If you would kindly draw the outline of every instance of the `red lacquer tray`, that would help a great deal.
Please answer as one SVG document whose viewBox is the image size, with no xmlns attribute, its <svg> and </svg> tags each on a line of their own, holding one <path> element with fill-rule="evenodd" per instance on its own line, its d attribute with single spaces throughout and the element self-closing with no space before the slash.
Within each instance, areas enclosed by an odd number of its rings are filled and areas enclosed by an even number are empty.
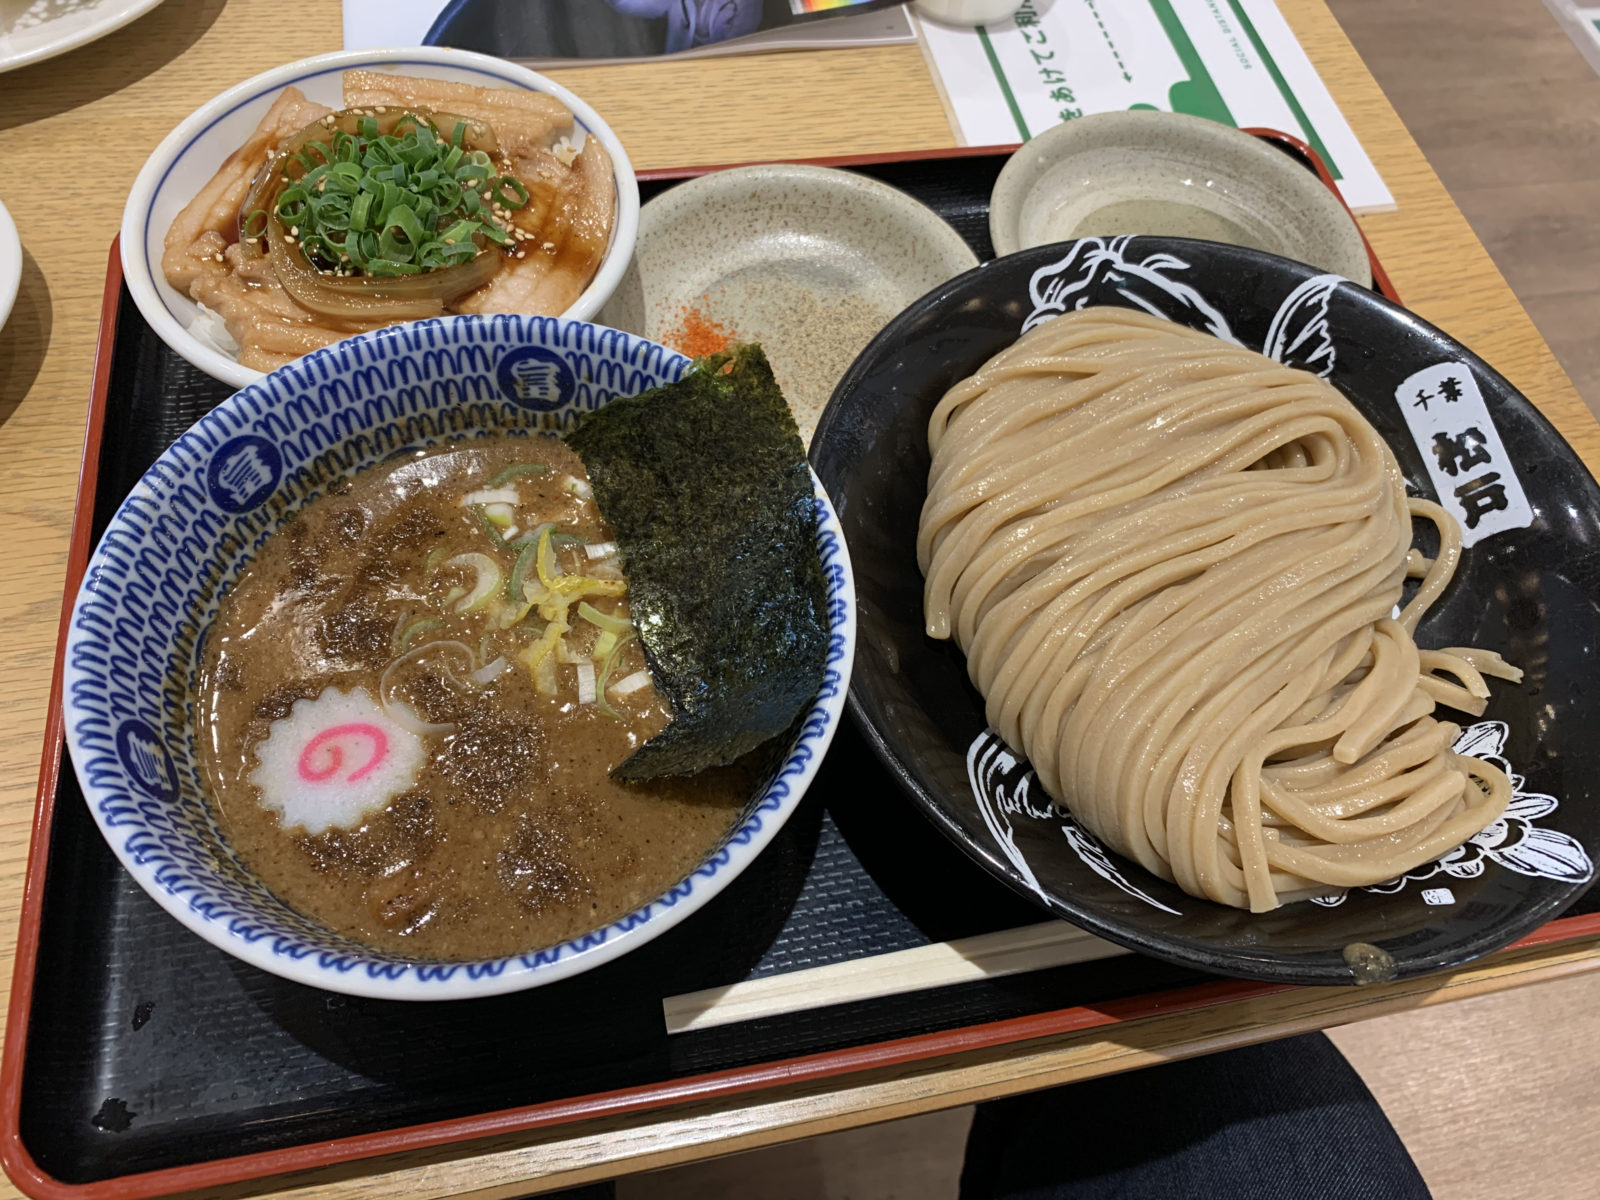
<svg viewBox="0 0 1600 1200">
<path fill-rule="evenodd" d="M 1281 987 L 1207 977 L 1134 955 L 668 1037 L 660 1015 L 663 997 L 805 967 L 856 959 L 1035 922 L 1039 915 L 966 861 L 917 816 L 851 729 L 843 729 L 804 806 L 757 864 L 714 904 L 659 941 L 585 977 L 495 1001 L 409 1006 L 326 996 L 239 965 L 166 918 L 116 864 L 89 819 L 63 755 L 59 650 L 49 712 L 0 1085 L 0 1161 L 21 1190 L 35 1197 L 117 1200 L 183 1191 L 593 1118 L 820 1079 L 1268 994 Z M 229 390 L 194 371 L 156 340 L 127 298 L 112 247 L 66 582 L 63 626 L 98 532 L 145 465 Z M 988 259 L 987 195 L 1012 146 L 814 160 L 884 179 L 933 207 Z M 1527 946 L 1600 934 L 1600 913 L 1558 919 L 1518 945 Z M 645 198 L 714 166 L 644 173 Z M 1288 135 L 1252 130 L 1271 140 L 1333 184 L 1313 153 Z M 1375 287 L 1399 299 L 1375 257 Z"/>
</svg>

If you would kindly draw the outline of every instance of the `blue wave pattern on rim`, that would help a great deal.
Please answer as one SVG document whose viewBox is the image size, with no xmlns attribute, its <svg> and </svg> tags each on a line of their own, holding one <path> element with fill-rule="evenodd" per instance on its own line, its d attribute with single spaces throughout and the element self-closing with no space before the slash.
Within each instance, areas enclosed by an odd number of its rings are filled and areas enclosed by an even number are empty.
<svg viewBox="0 0 1600 1200">
<path fill-rule="evenodd" d="M 732 847 L 751 843 L 786 804 L 831 733 L 848 675 L 849 588 L 844 543 L 820 495 L 818 544 L 829 594 L 830 642 L 823 686 L 784 761 L 716 851 L 691 874 L 653 900 L 601 929 L 530 954 L 483 962 L 431 963 L 384 957 L 298 916 L 240 867 L 226 846 L 206 800 L 189 730 L 203 637 L 226 589 L 266 538 L 330 482 L 399 452 L 499 432 L 559 431 L 616 396 L 633 394 L 680 378 L 690 360 L 651 342 L 581 322 L 514 315 L 436 320 L 388 329 L 321 350 L 241 391 L 179 438 L 129 495 L 97 548 L 68 633 L 66 714 L 78 772 L 108 840 L 193 913 L 246 943 L 265 943 L 275 956 L 381 980 L 427 983 L 501 976 L 510 969 L 538 970 L 601 946 L 676 907 L 729 865 Z"/>
</svg>

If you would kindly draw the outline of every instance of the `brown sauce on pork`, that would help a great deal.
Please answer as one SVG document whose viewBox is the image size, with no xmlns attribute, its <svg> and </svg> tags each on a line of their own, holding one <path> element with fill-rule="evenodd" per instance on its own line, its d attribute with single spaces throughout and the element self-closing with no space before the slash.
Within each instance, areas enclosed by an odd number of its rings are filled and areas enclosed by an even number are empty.
<svg viewBox="0 0 1600 1200">
<path fill-rule="evenodd" d="M 483 122 L 494 131 L 508 169 L 530 192 L 530 203 L 504 217 L 515 241 L 497 259 L 497 271 L 486 284 L 444 305 L 448 312 L 559 314 L 570 308 L 590 283 L 610 244 L 616 197 L 614 165 L 598 137 L 585 137 L 582 151 L 572 151 L 566 140 L 576 132 L 573 114 L 551 96 L 518 88 L 485 87 L 358 69 L 343 73 L 344 106 L 349 109 L 449 114 Z M 330 116 L 331 110 L 290 86 L 277 97 L 249 137 L 175 218 L 165 237 L 161 268 L 169 285 L 215 314 L 237 347 L 236 358 L 245 366 L 266 372 L 352 334 L 393 324 L 404 317 L 335 317 L 305 308 L 286 290 L 271 258 L 246 252 L 238 227 L 253 183 L 286 143 Z M 191 329 L 204 340 L 215 338 L 204 321 Z"/>
<path fill-rule="evenodd" d="M 621 636 L 628 609 L 608 530 L 589 495 L 580 459 L 556 438 L 480 440 L 407 456 L 359 474 L 346 491 L 317 498 L 268 541 L 225 598 L 206 644 L 199 698 L 202 761 L 224 834 L 242 861 L 288 905 L 336 932 L 383 951 L 446 961 L 489 958 L 550 946 L 621 916 L 681 880 L 724 838 L 757 780 L 739 767 L 642 785 L 614 782 L 608 772 L 669 719 L 647 675 L 637 640 Z M 381 797 L 355 818 L 309 830 L 337 810 L 306 798 L 332 787 L 340 804 L 355 804 L 356 792 L 334 786 L 370 771 L 362 785 Z M 583 693 L 583 662 L 593 674 L 593 699 Z M 544 570 L 530 564 L 545 540 Z M 579 598 L 601 625 L 580 616 Z"/>
</svg>

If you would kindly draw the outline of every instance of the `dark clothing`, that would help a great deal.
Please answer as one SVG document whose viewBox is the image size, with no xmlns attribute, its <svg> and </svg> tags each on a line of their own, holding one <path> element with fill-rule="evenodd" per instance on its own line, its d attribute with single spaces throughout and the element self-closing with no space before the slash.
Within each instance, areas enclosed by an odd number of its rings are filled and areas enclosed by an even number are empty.
<svg viewBox="0 0 1600 1200">
<path fill-rule="evenodd" d="M 1388 1120 L 1358 1075 L 1323 1034 L 1312 1034 L 980 1104 L 969 1138 L 960 1194 L 962 1200 L 1426 1200 L 1429 1191 Z"/>
</svg>

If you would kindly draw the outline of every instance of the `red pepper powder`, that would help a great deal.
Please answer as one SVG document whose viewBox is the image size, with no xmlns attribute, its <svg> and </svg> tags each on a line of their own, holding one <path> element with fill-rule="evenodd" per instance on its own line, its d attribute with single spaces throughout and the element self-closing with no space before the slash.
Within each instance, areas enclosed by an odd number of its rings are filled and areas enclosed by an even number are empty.
<svg viewBox="0 0 1600 1200">
<path fill-rule="evenodd" d="M 701 309 L 693 305 L 685 304 L 680 306 L 673 322 L 664 333 L 663 341 L 694 359 L 724 351 L 738 335 L 713 319 Z"/>
</svg>

